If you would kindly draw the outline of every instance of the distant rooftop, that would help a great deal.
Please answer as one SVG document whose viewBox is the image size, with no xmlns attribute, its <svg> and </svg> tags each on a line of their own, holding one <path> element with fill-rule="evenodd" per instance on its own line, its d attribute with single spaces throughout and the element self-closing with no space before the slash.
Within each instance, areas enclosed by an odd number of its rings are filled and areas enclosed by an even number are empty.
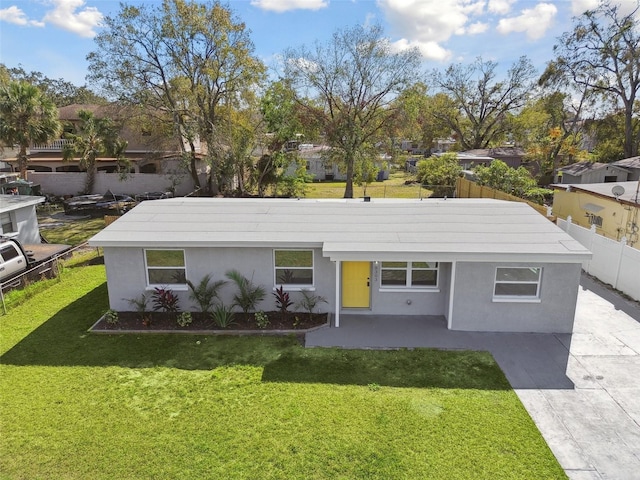
<svg viewBox="0 0 640 480">
<path fill-rule="evenodd" d="M 592 171 L 596 171 L 606 167 L 613 166 L 623 170 L 623 166 L 618 164 L 618 162 L 610 163 L 590 162 L 586 161 L 582 161 L 563 167 L 559 168 L 559 171 L 566 173 L 573 176 L 580 176 L 588 172 Z"/>
<path fill-rule="evenodd" d="M 635 156 L 637 157 L 632 157 L 614 162 L 611 163 L 611 165 L 617 166 L 625 168 L 636 168 L 640 169 L 640 156 Z"/>
<path fill-rule="evenodd" d="M 553 188 L 565 190 L 568 188 L 571 190 L 588 192 L 596 194 L 600 196 L 619 200 L 628 203 L 638 205 L 638 201 L 636 200 L 637 190 L 639 185 L 639 181 L 629 181 L 625 182 L 614 182 L 583 184 L 556 184 L 552 185 Z M 625 192 L 617 197 L 613 194 L 612 190 L 616 186 L 621 186 Z M 638 194 L 638 198 L 640 198 L 640 194 Z"/>
</svg>

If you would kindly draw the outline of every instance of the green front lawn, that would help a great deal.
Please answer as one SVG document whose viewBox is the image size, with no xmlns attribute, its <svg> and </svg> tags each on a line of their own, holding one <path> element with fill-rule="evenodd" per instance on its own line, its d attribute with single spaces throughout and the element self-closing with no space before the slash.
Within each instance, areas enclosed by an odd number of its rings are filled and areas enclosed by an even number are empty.
<svg viewBox="0 0 640 480">
<path fill-rule="evenodd" d="M 0 478 L 5 479 L 193 479 L 197 478 L 244 479 L 371 479 L 428 478 L 432 479 L 567 478 L 489 354 L 424 350 L 364 351 L 302 348 L 294 338 L 145 335 L 99 336 L 85 331 L 107 308 L 104 266 L 90 266 L 67 269 L 63 279 L 0 318 Z"/>
</svg>

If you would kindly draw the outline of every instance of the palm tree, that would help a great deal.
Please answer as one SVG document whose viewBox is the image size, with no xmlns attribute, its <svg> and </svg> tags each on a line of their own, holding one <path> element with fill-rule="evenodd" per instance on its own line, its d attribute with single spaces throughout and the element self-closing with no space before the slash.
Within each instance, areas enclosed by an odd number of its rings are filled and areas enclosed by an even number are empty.
<svg viewBox="0 0 640 480">
<path fill-rule="evenodd" d="M 78 116 L 80 122 L 76 129 L 76 133 L 66 133 L 64 137 L 70 141 L 63 146 L 63 160 L 79 159 L 79 168 L 86 170 L 85 191 L 86 195 L 92 193 L 95 182 L 96 166 L 96 159 L 100 156 L 106 156 L 115 157 L 119 160 L 123 159 L 127 144 L 118 138 L 118 129 L 110 118 L 97 118 L 94 113 L 86 110 L 78 110 Z"/>
<path fill-rule="evenodd" d="M 7 146 L 19 146 L 18 165 L 22 179 L 26 179 L 26 174 L 28 161 L 27 150 L 31 144 L 40 143 L 47 143 L 59 137 L 62 129 L 58 116 L 58 111 L 54 103 L 41 92 L 37 87 L 25 82 L 9 81 L 11 82 L 0 84 L 0 142 Z"/>
</svg>

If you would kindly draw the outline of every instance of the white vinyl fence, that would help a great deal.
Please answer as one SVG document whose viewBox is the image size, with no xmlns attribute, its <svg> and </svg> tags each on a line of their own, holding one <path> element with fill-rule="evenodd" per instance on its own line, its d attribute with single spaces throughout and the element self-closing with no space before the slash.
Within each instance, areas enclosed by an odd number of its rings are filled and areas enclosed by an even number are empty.
<svg viewBox="0 0 640 480">
<path fill-rule="evenodd" d="M 591 260 L 583 263 L 583 269 L 603 282 L 608 284 L 634 299 L 640 301 L 640 250 L 626 245 L 626 238 L 619 241 L 612 240 L 596 233 L 595 225 L 588 229 L 576 225 L 571 222 L 571 216 L 567 220 L 557 219 L 557 225 L 592 252 L 593 256 Z"/>
</svg>

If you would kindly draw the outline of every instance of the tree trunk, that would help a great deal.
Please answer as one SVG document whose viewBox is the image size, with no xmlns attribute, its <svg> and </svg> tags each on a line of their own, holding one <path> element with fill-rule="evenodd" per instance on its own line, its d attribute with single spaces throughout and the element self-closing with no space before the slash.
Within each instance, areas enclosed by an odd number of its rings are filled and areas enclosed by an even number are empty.
<svg viewBox="0 0 640 480">
<path fill-rule="evenodd" d="M 88 195 L 93 193 L 95 182 L 96 169 L 95 165 L 89 165 L 86 172 L 85 184 L 84 193 Z"/>
<path fill-rule="evenodd" d="M 633 103 L 628 101 L 625 107 L 625 139 L 624 146 L 625 158 L 629 158 L 637 156 L 637 146 L 634 141 L 633 134 Z"/>
<path fill-rule="evenodd" d="M 28 159 L 26 151 L 27 145 L 20 145 L 20 148 L 18 158 L 18 165 L 20 173 L 20 177 L 25 180 L 27 180 L 27 169 Z"/>
<path fill-rule="evenodd" d="M 197 171 L 197 161 L 195 149 L 195 145 L 189 140 L 190 152 L 190 172 L 192 179 L 194 183 L 194 187 L 198 190 L 202 187 L 201 186 Z"/>
<path fill-rule="evenodd" d="M 353 198 L 353 187 L 354 165 L 354 160 L 353 155 L 348 154 L 346 160 L 346 164 L 347 168 L 346 173 L 346 184 L 344 196 L 343 198 Z"/>
</svg>

